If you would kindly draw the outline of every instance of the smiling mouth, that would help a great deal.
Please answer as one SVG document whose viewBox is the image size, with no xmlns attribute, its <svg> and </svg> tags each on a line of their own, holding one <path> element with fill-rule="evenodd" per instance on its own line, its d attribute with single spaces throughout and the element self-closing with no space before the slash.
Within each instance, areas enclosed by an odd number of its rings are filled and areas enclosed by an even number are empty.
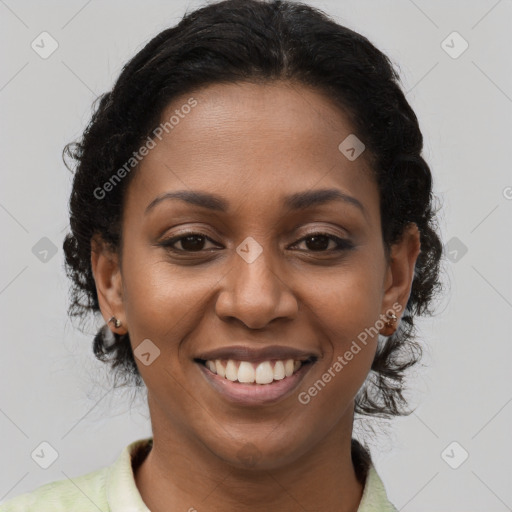
<svg viewBox="0 0 512 512">
<path fill-rule="evenodd" d="M 261 385 L 271 384 L 276 381 L 283 380 L 293 375 L 297 372 L 304 366 L 309 365 L 315 362 L 317 358 L 313 356 L 303 360 L 287 359 L 262 361 L 257 363 L 253 362 L 230 359 L 217 359 L 213 360 L 195 359 L 196 362 L 203 365 L 212 373 L 224 379 L 235 383 Z"/>
</svg>

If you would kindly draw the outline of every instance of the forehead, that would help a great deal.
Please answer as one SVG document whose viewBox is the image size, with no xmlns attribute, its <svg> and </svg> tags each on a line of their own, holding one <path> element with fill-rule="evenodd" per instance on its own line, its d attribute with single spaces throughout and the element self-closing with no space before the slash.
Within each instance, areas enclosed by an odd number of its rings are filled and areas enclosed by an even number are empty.
<svg viewBox="0 0 512 512">
<path fill-rule="evenodd" d="M 146 206 L 158 195 L 168 191 L 188 188 L 214 192 L 226 196 L 230 202 L 243 195 L 245 204 L 249 193 L 258 201 L 265 200 L 270 207 L 271 199 L 308 189 L 336 186 L 351 194 L 360 196 L 362 202 L 375 202 L 376 186 L 370 177 L 371 172 L 364 153 L 352 162 L 339 149 L 339 144 L 354 132 L 348 116 L 326 96 L 310 88 L 285 82 L 273 82 L 265 84 L 244 83 L 211 85 L 191 92 L 173 100 L 161 113 L 161 127 L 171 119 L 172 128 L 168 128 L 140 163 L 128 192 L 128 201 L 135 208 Z"/>
</svg>

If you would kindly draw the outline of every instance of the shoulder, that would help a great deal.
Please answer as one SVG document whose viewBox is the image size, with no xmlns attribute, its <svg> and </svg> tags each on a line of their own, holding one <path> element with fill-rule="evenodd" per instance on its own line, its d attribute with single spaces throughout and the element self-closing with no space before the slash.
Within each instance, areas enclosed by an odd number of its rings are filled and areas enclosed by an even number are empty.
<svg viewBox="0 0 512 512">
<path fill-rule="evenodd" d="M 30 492 L 25 493 L 11 499 L 0 505 L 0 512 L 65 512 L 78 511 L 82 512 L 104 510 L 108 510 L 106 495 L 105 484 L 109 468 L 105 467 L 75 478 L 63 479 L 43 485 Z"/>
<path fill-rule="evenodd" d="M 142 499 L 136 486 L 133 469 L 149 452 L 152 446 L 152 437 L 134 441 L 123 449 L 117 459 L 113 464 L 77 477 L 63 479 L 43 485 L 30 492 L 20 495 L 0 504 L 0 512 L 108 512 L 149 512 Z"/>
</svg>

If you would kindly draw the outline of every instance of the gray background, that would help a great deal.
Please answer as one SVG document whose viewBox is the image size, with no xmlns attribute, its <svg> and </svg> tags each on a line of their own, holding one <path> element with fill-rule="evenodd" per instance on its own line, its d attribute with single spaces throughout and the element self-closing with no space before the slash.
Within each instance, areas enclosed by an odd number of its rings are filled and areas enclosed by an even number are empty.
<svg viewBox="0 0 512 512">
<path fill-rule="evenodd" d="M 510 380 L 512 291 L 511 264 L 512 175 L 509 161 L 512 109 L 511 37 L 512 1 L 310 1 L 337 20 L 366 36 L 398 65 L 407 97 L 418 116 L 425 139 L 424 155 L 434 174 L 436 194 L 442 202 L 441 231 L 451 257 L 445 268 L 447 294 L 439 304 L 437 317 L 419 322 L 419 331 L 425 351 L 424 365 L 411 374 L 409 399 L 418 409 L 409 417 L 374 424 L 373 457 L 391 500 L 401 511 L 512 511 L 511 454 L 512 385 Z M 0 501 L 51 481 L 74 477 L 112 463 L 126 443 L 151 434 L 144 398 L 135 401 L 131 390 L 112 390 L 103 366 L 93 358 L 91 347 L 96 324 L 91 321 L 82 335 L 66 316 L 68 285 L 63 268 L 62 240 L 67 229 L 67 202 L 72 178 L 60 159 L 63 146 L 80 135 L 90 117 L 92 99 L 110 89 L 123 64 L 159 31 L 178 22 L 183 14 L 203 3 L 181 1 L 87 1 L 47 2 L 0 0 L 0 82 L 1 150 L 0 226 L 3 243 L 0 253 L 1 437 Z M 46 440 L 59 454 L 49 469 L 42 469 L 30 456 Z M 58 49 L 45 60 L 30 45 L 45 30 L 58 42 Z M 463 42 L 450 34 L 456 30 L 469 44 L 468 50 L 453 59 Z M 370 427 L 357 423 L 358 436 Z"/>
</svg>

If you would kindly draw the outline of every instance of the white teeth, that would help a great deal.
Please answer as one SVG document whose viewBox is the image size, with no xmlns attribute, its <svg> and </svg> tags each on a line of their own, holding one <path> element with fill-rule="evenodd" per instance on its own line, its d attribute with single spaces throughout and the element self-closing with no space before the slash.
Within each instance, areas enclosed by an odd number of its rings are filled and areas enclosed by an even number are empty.
<svg viewBox="0 0 512 512">
<path fill-rule="evenodd" d="M 285 360 L 279 360 L 274 363 L 270 361 L 264 361 L 258 364 L 245 361 L 237 361 L 229 359 L 226 364 L 220 360 L 210 360 L 205 363 L 206 367 L 212 372 L 231 381 L 236 381 L 244 383 L 268 384 L 276 380 L 281 380 L 290 376 L 299 369 L 302 365 L 301 361 L 291 359 Z"/>
<path fill-rule="evenodd" d="M 219 360 L 216 360 L 215 362 L 216 372 L 219 376 L 224 377 L 225 377 L 225 368 Z"/>
<path fill-rule="evenodd" d="M 294 363 L 292 359 L 288 359 L 285 363 L 285 374 L 287 378 L 293 374 L 294 367 Z"/>
<path fill-rule="evenodd" d="M 274 376 L 272 367 L 268 361 L 266 361 L 261 363 L 257 366 L 256 371 L 255 382 L 258 384 L 267 384 L 273 381 Z"/>
<path fill-rule="evenodd" d="M 255 371 L 252 365 L 249 362 L 241 361 L 238 370 L 238 381 L 242 383 L 250 383 L 254 382 L 255 378 Z"/>
<path fill-rule="evenodd" d="M 238 371 L 235 362 L 232 360 L 228 360 L 228 362 L 226 366 L 226 373 L 225 378 L 232 381 L 236 381 L 238 377 Z"/>
<path fill-rule="evenodd" d="M 274 370 L 274 380 L 281 380 L 286 377 L 285 376 L 285 370 L 284 365 L 282 361 L 278 361 L 275 363 Z"/>
</svg>

